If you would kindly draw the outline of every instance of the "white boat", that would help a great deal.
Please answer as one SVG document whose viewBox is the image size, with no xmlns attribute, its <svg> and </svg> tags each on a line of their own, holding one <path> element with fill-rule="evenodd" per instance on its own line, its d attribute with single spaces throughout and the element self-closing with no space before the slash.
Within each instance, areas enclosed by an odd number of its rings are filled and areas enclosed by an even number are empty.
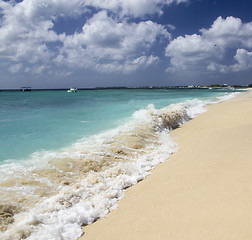
<svg viewBox="0 0 252 240">
<path fill-rule="evenodd" d="M 77 92 L 77 88 L 69 88 L 71 89 L 67 90 L 67 92 Z"/>
</svg>

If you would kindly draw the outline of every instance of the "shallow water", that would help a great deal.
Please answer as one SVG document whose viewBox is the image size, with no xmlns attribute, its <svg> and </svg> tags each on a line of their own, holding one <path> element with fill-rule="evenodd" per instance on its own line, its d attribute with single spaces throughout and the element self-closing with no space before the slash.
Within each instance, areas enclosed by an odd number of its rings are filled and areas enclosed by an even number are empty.
<svg viewBox="0 0 252 240">
<path fill-rule="evenodd" d="M 217 102 L 221 98 L 227 98 L 236 91 L 229 90 L 202 90 L 129 89 L 125 90 L 85 90 L 72 93 L 61 91 L 0 92 L 0 124 L 1 136 L 0 140 L 1 158 L 0 172 L 1 176 L 0 185 L 0 219 L 1 239 L 76 239 L 82 234 L 81 225 L 91 223 L 97 219 L 106 215 L 112 208 L 116 207 L 116 203 L 123 195 L 124 189 L 143 179 L 155 165 L 168 159 L 169 155 L 177 150 L 176 144 L 169 138 L 169 131 L 198 114 L 205 111 L 204 106 L 209 103 Z"/>
</svg>

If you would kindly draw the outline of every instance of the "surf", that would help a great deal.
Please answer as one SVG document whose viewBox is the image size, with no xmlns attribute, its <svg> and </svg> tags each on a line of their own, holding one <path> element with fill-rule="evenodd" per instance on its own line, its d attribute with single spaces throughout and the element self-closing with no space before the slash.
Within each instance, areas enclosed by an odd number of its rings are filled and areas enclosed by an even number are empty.
<svg viewBox="0 0 252 240">
<path fill-rule="evenodd" d="M 55 151 L 46 150 L 34 152 L 27 160 L 10 162 L 1 165 L 0 172 L 2 179 L 0 183 L 0 192 L 2 197 L 0 203 L 1 230 L 0 239 L 77 239 L 82 233 L 82 226 L 89 224 L 106 215 L 109 211 L 117 206 L 117 201 L 123 197 L 125 189 L 144 179 L 157 164 L 168 160 L 170 155 L 177 151 L 177 145 L 170 137 L 169 132 L 202 112 L 206 111 L 205 106 L 215 101 L 194 99 L 169 105 L 162 108 L 157 108 L 151 103 L 148 107 L 136 110 L 126 122 L 110 130 L 80 139 L 71 145 Z"/>
</svg>

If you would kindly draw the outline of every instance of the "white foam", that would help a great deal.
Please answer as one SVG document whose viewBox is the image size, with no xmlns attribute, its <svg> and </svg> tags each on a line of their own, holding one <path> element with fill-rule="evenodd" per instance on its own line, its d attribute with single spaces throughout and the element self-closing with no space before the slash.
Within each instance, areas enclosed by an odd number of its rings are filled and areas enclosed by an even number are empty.
<svg viewBox="0 0 252 240">
<path fill-rule="evenodd" d="M 220 101 L 217 102 L 225 101 L 236 97 L 242 93 L 240 92 L 233 92 L 231 93 L 227 93 L 224 95 L 216 98 Z"/>
<path fill-rule="evenodd" d="M 154 105 L 149 105 L 147 109 L 141 109 L 133 114 L 131 121 L 115 129 L 87 139 L 82 139 L 70 147 L 57 152 L 42 152 L 34 153 L 30 161 L 26 161 L 25 165 L 17 164 L 3 166 L 4 181 L 16 174 L 27 181 L 35 184 L 28 185 L 16 184 L 10 187 L 9 191 L 15 191 L 26 196 L 33 205 L 31 209 L 23 207 L 22 211 L 14 216 L 15 221 L 6 232 L 0 234 L 0 239 L 19 239 L 23 236 L 30 240 L 58 239 L 71 240 L 78 239 L 82 233 L 81 225 L 92 223 L 97 219 L 105 216 L 109 211 L 117 206 L 117 201 L 122 198 L 126 188 L 145 178 L 156 165 L 167 160 L 171 154 L 177 150 L 177 146 L 169 136 L 169 131 L 188 120 L 205 111 L 204 106 L 208 103 L 197 99 L 182 103 L 174 104 L 161 109 L 155 109 Z M 48 191 L 48 195 L 41 195 L 43 188 Z"/>
</svg>

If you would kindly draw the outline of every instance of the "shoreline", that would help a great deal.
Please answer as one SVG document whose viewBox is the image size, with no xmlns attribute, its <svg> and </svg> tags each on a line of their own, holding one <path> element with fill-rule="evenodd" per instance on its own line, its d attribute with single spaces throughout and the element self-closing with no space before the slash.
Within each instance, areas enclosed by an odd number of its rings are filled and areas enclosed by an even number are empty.
<svg viewBox="0 0 252 240">
<path fill-rule="evenodd" d="M 119 200 L 117 209 L 113 210 L 105 217 L 90 225 L 84 227 L 84 235 L 79 239 L 83 240 L 102 239 L 121 239 L 213 239 L 252 239 L 252 231 L 249 223 L 252 222 L 252 208 L 251 204 L 252 194 L 252 173 L 252 161 L 250 161 L 252 154 L 251 144 L 252 140 L 252 90 L 232 99 L 215 104 L 207 106 L 208 111 L 198 116 L 170 133 L 174 141 L 178 144 L 179 150 L 169 158 L 167 162 L 159 164 L 146 179 L 131 187 L 126 191 L 123 199 Z"/>
<path fill-rule="evenodd" d="M 194 86 L 152 86 L 129 87 L 125 87 L 121 86 L 123 87 L 100 87 L 80 88 L 75 88 L 79 91 L 92 90 L 137 90 L 141 89 L 146 90 L 163 90 L 161 89 L 166 90 L 178 89 L 183 90 L 190 89 L 188 90 L 196 89 L 200 90 L 213 89 L 229 89 L 231 88 L 244 90 L 248 89 L 252 89 L 245 86 L 231 86 L 227 87 L 221 86 Z M 20 87 L 22 88 L 10 88 L 0 89 L 0 92 L 4 92 L 19 91 L 23 92 L 40 91 L 65 91 L 69 90 L 70 87 L 66 88 L 51 88 L 53 89 L 42 88 Z"/>
</svg>

